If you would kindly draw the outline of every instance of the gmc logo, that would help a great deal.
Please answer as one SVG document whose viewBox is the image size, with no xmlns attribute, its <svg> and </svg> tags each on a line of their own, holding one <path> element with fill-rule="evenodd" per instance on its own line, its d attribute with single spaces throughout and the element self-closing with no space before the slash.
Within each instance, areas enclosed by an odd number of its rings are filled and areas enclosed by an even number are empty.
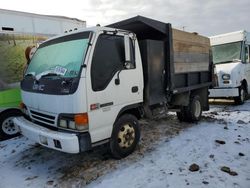
<svg viewBox="0 0 250 188">
<path fill-rule="evenodd" d="M 40 85 L 36 83 L 35 82 L 32 88 L 33 90 L 37 90 L 42 91 L 44 90 L 44 86 L 46 85 Z"/>
</svg>

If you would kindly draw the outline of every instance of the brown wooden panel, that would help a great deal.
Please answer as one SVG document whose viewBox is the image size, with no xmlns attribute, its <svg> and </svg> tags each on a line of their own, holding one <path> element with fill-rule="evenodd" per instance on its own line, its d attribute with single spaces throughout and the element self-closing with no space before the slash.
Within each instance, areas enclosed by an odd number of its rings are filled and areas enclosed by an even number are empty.
<svg viewBox="0 0 250 188">
<path fill-rule="evenodd" d="M 175 63 L 174 65 L 175 69 L 175 73 L 193 72 L 206 71 L 210 70 L 209 69 L 209 64 L 206 62 L 198 62 L 196 63 Z"/>
<path fill-rule="evenodd" d="M 188 43 L 184 41 L 174 40 L 173 41 L 173 48 L 174 52 L 192 52 L 203 53 L 207 53 L 208 55 L 210 47 L 211 46 L 205 45 L 203 45 L 199 43 L 191 42 Z"/>
<path fill-rule="evenodd" d="M 183 52 L 175 52 L 174 55 L 174 63 L 192 63 L 203 62 L 207 62 L 208 65 L 209 63 L 209 54 L 205 53 L 195 53 L 191 52 L 193 53 Z"/>
<path fill-rule="evenodd" d="M 173 48 L 174 52 L 192 52 L 205 53 L 209 53 L 210 46 L 210 42 L 208 38 L 203 36 L 192 33 L 187 32 L 178 30 L 177 29 L 173 29 Z"/>
<path fill-rule="evenodd" d="M 209 54 L 203 53 L 197 53 L 177 52 L 179 53 L 174 53 L 174 65 L 175 73 L 191 72 L 202 71 L 208 71 L 209 65 Z"/>
<path fill-rule="evenodd" d="M 207 71 L 209 70 L 209 57 L 210 43 L 209 38 L 199 35 L 175 29 L 173 29 L 173 39 L 174 61 L 174 65 L 175 73 L 177 73 Z"/>
<path fill-rule="evenodd" d="M 194 43 L 196 43 L 207 46 L 210 46 L 210 42 L 209 38 L 199 35 L 192 33 L 187 32 L 179 30 L 173 28 L 172 31 L 173 36 L 173 40 L 184 41 L 182 42 L 191 43 L 189 42 Z"/>
</svg>

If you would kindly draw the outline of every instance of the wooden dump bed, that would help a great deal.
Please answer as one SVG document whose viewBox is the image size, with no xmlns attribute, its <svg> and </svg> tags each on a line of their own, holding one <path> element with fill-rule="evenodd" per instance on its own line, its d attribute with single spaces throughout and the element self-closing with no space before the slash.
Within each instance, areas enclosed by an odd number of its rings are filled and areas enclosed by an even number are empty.
<svg viewBox="0 0 250 188">
<path fill-rule="evenodd" d="M 193 72 L 202 71 L 208 71 L 209 69 L 209 57 L 210 43 L 209 38 L 201 36 L 195 33 L 190 33 L 175 29 L 172 29 L 173 46 L 174 56 L 174 69 L 175 73 Z"/>
<path fill-rule="evenodd" d="M 173 29 L 170 23 L 165 23 L 140 16 L 132 18 L 108 25 L 108 27 L 130 31 L 135 33 L 139 42 L 140 51 L 142 59 L 144 79 L 144 87 L 145 99 L 149 105 L 153 105 L 170 101 L 173 95 L 179 94 L 202 88 L 206 88 L 211 85 L 212 73 L 212 64 L 210 56 L 210 45 L 209 38 L 193 33 Z"/>
</svg>

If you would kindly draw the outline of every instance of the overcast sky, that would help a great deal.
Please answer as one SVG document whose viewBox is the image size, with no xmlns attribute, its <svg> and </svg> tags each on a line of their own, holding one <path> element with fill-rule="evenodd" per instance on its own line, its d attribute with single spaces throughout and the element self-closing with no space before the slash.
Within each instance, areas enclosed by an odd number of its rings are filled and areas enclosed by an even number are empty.
<svg viewBox="0 0 250 188">
<path fill-rule="evenodd" d="M 93 26 L 97 24 L 105 25 L 108 24 L 138 15 L 145 16 L 165 22 L 172 23 L 173 27 L 181 29 L 184 27 L 185 31 L 197 32 L 201 34 L 209 36 L 217 34 L 245 29 L 250 31 L 250 0 L 124 0 L 126 1 L 118 0 L 41 0 L 1 0 L 0 8 L 34 13 L 74 17 L 86 21 L 88 26 Z"/>
</svg>

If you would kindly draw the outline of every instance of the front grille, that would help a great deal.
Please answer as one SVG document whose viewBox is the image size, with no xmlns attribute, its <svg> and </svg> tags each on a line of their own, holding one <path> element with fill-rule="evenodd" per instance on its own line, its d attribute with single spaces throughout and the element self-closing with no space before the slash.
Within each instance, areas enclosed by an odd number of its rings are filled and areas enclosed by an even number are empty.
<svg viewBox="0 0 250 188">
<path fill-rule="evenodd" d="M 57 127 L 53 127 L 47 124 L 41 122 L 35 121 L 32 122 L 34 123 L 41 126 L 54 131 L 58 131 L 58 128 Z"/>
<path fill-rule="evenodd" d="M 56 124 L 56 117 L 51 115 L 46 114 L 32 110 L 30 110 L 31 119 L 34 121 L 38 122 L 39 123 L 51 126 L 55 126 Z"/>
</svg>

